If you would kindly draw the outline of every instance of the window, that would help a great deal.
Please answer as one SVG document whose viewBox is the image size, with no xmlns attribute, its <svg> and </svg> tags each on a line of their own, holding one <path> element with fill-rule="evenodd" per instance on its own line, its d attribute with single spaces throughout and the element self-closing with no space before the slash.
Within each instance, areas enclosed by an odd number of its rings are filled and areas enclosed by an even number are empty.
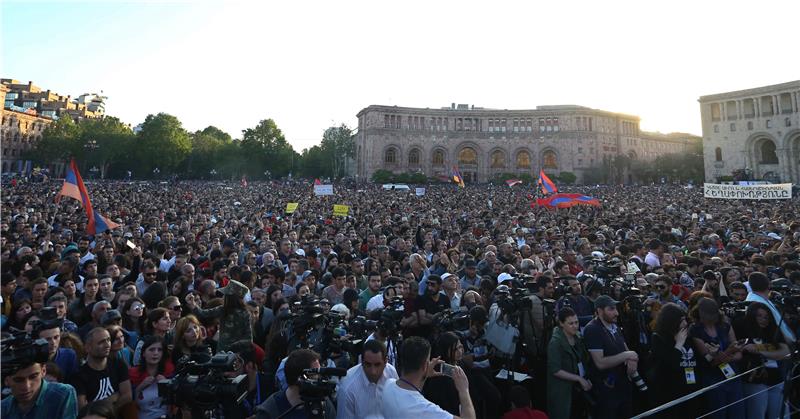
<svg viewBox="0 0 800 419">
<path fill-rule="evenodd" d="M 717 147 L 715 150 L 715 161 L 720 162 L 722 161 L 722 151 L 720 147 Z"/>
<path fill-rule="evenodd" d="M 539 131 L 541 132 L 545 132 L 545 119 L 543 118 L 539 118 Z"/>
<path fill-rule="evenodd" d="M 736 130 L 736 125 L 735 123 L 731 123 L 730 126 L 730 130 L 731 132 L 735 132 Z"/>
<path fill-rule="evenodd" d="M 752 121 L 748 121 L 747 124 L 747 129 L 751 131 L 753 130 L 753 123 Z"/>
<path fill-rule="evenodd" d="M 441 150 L 435 150 L 433 154 L 432 163 L 436 166 L 443 166 L 444 164 L 444 152 Z"/>
<path fill-rule="evenodd" d="M 477 154 L 473 148 L 466 147 L 460 151 L 458 155 L 458 160 L 459 164 L 477 164 Z"/>
<path fill-rule="evenodd" d="M 516 159 L 516 164 L 518 169 L 526 169 L 530 168 L 530 155 L 527 151 L 523 150 L 518 153 Z"/>
<path fill-rule="evenodd" d="M 713 128 L 714 129 L 714 133 L 719 133 L 719 126 L 715 124 Z"/>
<path fill-rule="evenodd" d="M 766 120 L 766 128 L 772 128 L 772 124 L 771 120 Z"/>
<path fill-rule="evenodd" d="M 720 105 L 719 103 L 715 103 L 710 105 L 711 113 L 711 117 L 712 121 L 720 121 L 721 117 L 721 110 Z"/>
<path fill-rule="evenodd" d="M 513 131 L 515 132 L 519 132 L 519 119 L 515 118 L 513 120 Z"/>
<path fill-rule="evenodd" d="M 417 149 L 412 149 L 409 153 L 408 160 L 408 164 L 411 165 L 419 165 L 420 161 L 420 151 Z"/>
<path fill-rule="evenodd" d="M 543 153 L 543 169 L 557 169 L 557 157 L 554 151 L 548 150 Z"/>
<path fill-rule="evenodd" d="M 384 162 L 387 164 L 396 164 L 397 160 L 397 152 L 395 148 L 388 148 L 385 153 Z"/>
<path fill-rule="evenodd" d="M 504 168 L 505 166 L 505 155 L 502 151 L 498 150 L 497 150 L 492 153 L 491 160 L 491 168 Z"/>
<path fill-rule="evenodd" d="M 785 127 L 789 127 L 791 126 L 791 122 L 790 118 L 786 117 L 788 118 L 785 118 Z"/>
<path fill-rule="evenodd" d="M 488 122 L 488 130 L 489 132 L 493 132 L 494 130 L 494 119 L 492 119 L 490 118 Z"/>
<path fill-rule="evenodd" d="M 507 119 L 504 118 L 500 120 L 500 131 L 502 132 L 506 132 L 507 124 Z"/>
<path fill-rule="evenodd" d="M 776 148 L 775 143 L 770 140 L 765 140 L 761 146 L 761 164 L 778 164 L 778 158 L 776 152 Z"/>
<path fill-rule="evenodd" d="M 558 132 L 560 128 L 559 127 L 559 120 L 556 116 L 554 119 L 553 117 L 553 131 Z"/>
</svg>

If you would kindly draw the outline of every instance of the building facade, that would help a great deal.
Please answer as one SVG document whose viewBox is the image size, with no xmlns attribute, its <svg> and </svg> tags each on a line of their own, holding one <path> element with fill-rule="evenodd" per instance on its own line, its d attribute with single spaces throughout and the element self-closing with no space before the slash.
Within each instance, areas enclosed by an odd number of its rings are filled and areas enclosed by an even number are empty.
<svg viewBox="0 0 800 419">
<path fill-rule="evenodd" d="M 703 147 L 706 181 L 713 182 L 743 173 L 750 179 L 761 179 L 777 182 L 800 183 L 800 80 L 786 83 L 700 97 L 703 138 Z"/>
<path fill-rule="evenodd" d="M 104 116 L 104 96 L 93 94 L 86 94 L 74 100 L 69 96 L 61 96 L 49 90 L 43 90 L 31 82 L 24 83 L 11 79 L 0 79 L 0 95 L 4 105 L 0 113 L 2 120 L 0 127 L 0 135 L 2 151 L 2 172 L 21 172 L 32 169 L 23 159 L 24 153 L 34 147 L 35 143 L 41 139 L 46 126 L 61 117 L 68 116 L 74 119 L 89 118 L 98 118 Z"/>
<path fill-rule="evenodd" d="M 691 135 L 646 133 L 639 130 L 639 117 L 573 105 L 542 106 L 529 110 L 500 110 L 453 104 L 449 107 L 435 109 L 372 105 L 358 112 L 358 132 L 356 136 L 356 177 L 369 180 L 375 172 L 382 169 L 397 173 L 423 173 L 430 177 L 448 176 L 455 166 L 467 182 L 486 182 L 504 174 L 529 174 L 537 177 L 540 169 L 553 176 L 565 171 L 574 173 L 580 183 L 591 170 L 600 167 L 604 161 L 618 155 L 649 161 L 661 155 L 686 151 L 693 140 Z"/>
</svg>

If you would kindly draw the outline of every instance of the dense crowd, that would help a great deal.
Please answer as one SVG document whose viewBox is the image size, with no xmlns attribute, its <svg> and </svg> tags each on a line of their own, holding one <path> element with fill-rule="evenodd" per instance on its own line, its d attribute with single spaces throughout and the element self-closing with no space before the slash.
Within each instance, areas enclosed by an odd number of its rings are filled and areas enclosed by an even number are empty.
<svg viewBox="0 0 800 419">
<path fill-rule="evenodd" d="M 782 392 L 797 331 L 795 289 L 800 284 L 798 200 L 768 201 L 705 200 L 697 188 L 673 185 L 564 188 L 597 197 L 603 206 L 552 210 L 531 206 L 534 190 L 525 186 L 428 185 L 425 194 L 381 189 L 378 185 L 336 184 L 334 196 L 315 196 L 310 182 L 289 181 L 263 183 L 98 181 L 88 185 L 95 209 L 121 227 L 89 236 L 84 208 L 72 198 L 55 199 L 61 182 L 19 182 L 2 186 L 2 324 L 5 337 L 27 335 L 47 340 L 47 360 L 24 362 L 4 371 L 2 417 L 193 417 L 209 409 L 217 417 L 277 418 L 314 417 L 614 418 L 631 416 L 709 386 L 716 387 L 656 414 L 662 417 L 778 417 L 783 406 Z M 183 391 L 178 378 L 208 374 L 245 390 L 237 402 L 222 389 Z M 333 216 L 333 204 L 349 205 L 348 216 Z M 230 361 L 218 375 L 214 362 Z M 292 202 L 300 204 L 291 215 L 284 210 Z"/>
</svg>

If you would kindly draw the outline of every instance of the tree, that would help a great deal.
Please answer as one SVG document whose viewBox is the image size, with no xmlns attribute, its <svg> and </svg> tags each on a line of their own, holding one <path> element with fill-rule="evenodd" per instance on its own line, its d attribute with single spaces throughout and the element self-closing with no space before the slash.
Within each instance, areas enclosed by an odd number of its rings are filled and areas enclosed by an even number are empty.
<svg viewBox="0 0 800 419">
<path fill-rule="evenodd" d="M 146 174 L 152 172 L 155 167 L 161 171 L 172 171 L 177 168 L 190 153 L 192 145 L 189 135 L 183 128 L 181 122 L 174 116 L 164 113 L 160 113 L 156 115 L 149 114 L 146 118 L 137 136 L 133 154 L 137 159 L 139 171 L 144 170 Z"/>
<path fill-rule="evenodd" d="M 286 140 L 283 134 L 272 119 L 267 119 L 259 122 L 256 127 L 243 130 L 243 137 L 240 145 L 246 164 L 244 173 L 252 176 L 256 176 L 265 170 L 269 170 L 276 176 L 284 176 L 293 170 L 294 161 L 297 154 Z"/>
<path fill-rule="evenodd" d="M 347 175 L 347 166 L 348 160 L 353 158 L 355 154 L 355 143 L 353 131 L 345 123 L 337 127 L 330 127 L 324 131 L 321 147 L 323 153 L 330 161 L 330 175 L 334 178 L 339 178 Z"/>
<path fill-rule="evenodd" d="M 65 115 L 46 127 L 42 134 L 42 138 L 36 144 L 34 148 L 25 153 L 25 158 L 29 159 L 38 164 L 45 165 L 74 156 L 78 148 L 78 138 L 80 134 L 80 129 L 68 115 Z"/>
<path fill-rule="evenodd" d="M 561 182 L 565 184 L 573 184 L 577 180 L 577 176 L 574 173 L 566 171 L 564 171 L 559 173 L 558 180 Z"/>
<path fill-rule="evenodd" d="M 127 155 L 132 145 L 133 131 L 116 117 L 105 117 L 94 119 L 83 119 L 78 122 L 80 133 L 78 144 L 77 156 L 85 163 L 85 167 L 99 166 L 100 175 L 104 178 L 112 163 L 118 162 L 120 158 Z M 95 147 L 86 147 L 91 143 Z"/>
</svg>

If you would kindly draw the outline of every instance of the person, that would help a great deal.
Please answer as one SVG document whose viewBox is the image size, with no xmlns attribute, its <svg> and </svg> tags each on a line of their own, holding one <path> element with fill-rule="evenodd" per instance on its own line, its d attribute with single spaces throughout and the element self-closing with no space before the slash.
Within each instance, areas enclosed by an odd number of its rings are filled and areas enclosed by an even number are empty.
<svg viewBox="0 0 800 419">
<path fill-rule="evenodd" d="M 125 333 L 121 326 L 112 324 L 104 326 L 109 333 L 112 343 L 111 342 L 110 358 L 116 358 L 121 360 L 129 368 L 132 364 L 132 360 L 133 352 L 130 347 L 126 344 Z"/>
<path fill-rule="evenodd" d="M 401 347 L 399 356 L 403 374 L 396 380 L 389 380 L 384 389 L 383 396 L 382 413 L 385 419 L 405 418 L 434 419 L 438 418 L 445 419 L 456 418 L 475 419 L 475 412 L 469 394 L 469 382 L 462 369 L 455 365 L 452 369 L 453 381 L 457 390 L 461 411 L 459 416 L 453 415 L 425 398 L 420 390 L 428 378 L 442 375 L 441 371 L 436 373 L 435 368 L 444 362 L 437 358 L 430 359 L 431 346 L 428 341 L 420 337 L 413 336 L 406 339 Z"/>
<path fill-rule="evenodd" d="M 107 399 L 93 401 L 79 411 L 80 419 L 116 419 L 121 416 L 115 412 L 114 404 Z"/>
<path fill-rule="evenodd" d="M 592 303 L 587 297 L 582 294 L 582 287 L 580 281 L 573 276 L 570 275 L 560 278 L 562 283 L 567 287 L 567 293 L 558 300 L 555 308 L 556 312 L 567 306 L 571 307 L 576 313 L 582 326 L 584 326 L 592 319 L 593 313 L 593 307 Z"/>
<path fill-rule="evenodd" d="M 795 334 L 791 329 L 788 323 L 784 321 L 778 309 L 769 299 L 770 289 L 770 281 L 766 274 L 759 272 L 753 272 L 748 277 L 748 281 L 751 291 L 747 296 L 746 301 L 759 302 L 768 307 L 776 323 L 780 326 L 780 330 L 783 335 L 784 341 L 789 343 L 793 343 L 797 340 Z"/>
<path fill-rule="evenodd" d="M 652 389 L 649 393 L 652 406 L 655 407 L 679 398 L 698 389 L 697 362 L 691 342 L 688 338 L 689 329 L 685 309 L 674 303 L 666 303 L 661 307 L 655 320 L 655 327 L 652 340 L 648 381 L 652 385 Z M 699 398 L 692 398 L 677 405 L 659 413 L 657 417 L 666 418 L 685 418 L 696 414 L 699 410 Z"/>
<path fill-rule="evenodd" d="M 368 280 L 367 283 L 367 288 L 360 292 L 359 297 L 359 309 L 363 311 L 367 311 L 367 304 L 370 299 L 375 296 L 378 295 L 381 287 L 381 277 L 379 272 L 373 271 L 367 275 Z"/>
<path fill-rule="evenodd" d="M 56 321 L 52 322 L 42 322 L 36 334 L 38 338 L 45 339 L 48 343 L 49 352 L 48 359 L 58 365 L 61 373 L 68 377 L 73 376 L 78 370 L 78 363 L 75 351 L 69 348 L 64 348 L 60 347 L 62 332 L 60 322 Z"/>
<path fill-rule="evenodd" d="M 322 297 L 328 300 L 332 306 L 343 302 L 343 294 L 345 289 L 346 275 L 345 269 L 337 266 L 338 267 L 333 268 L 331 272 L 333 279 L 332 284 L 323 289 Z"/>
<path fill-rule="evenodd" d="M 159 336 L 166 339 L 170 344 L 172 336 L 168 335 L 171 325 L 171 321 L 169 312 L 167 309 L 159 307 L 148 312 L 145 334 L 138 342 L 134 350 L 133 359 L 133 365 L 140 365 L 142 354 L 142 346 L 144 342 L 146 336 Z"/>
<path fill-rule="evenodd" d="M 273 393 L 266 401 L 256 407 L 256 419 L 274 419 L 282 416 L 287 419 L 310 418 L 310 413 L 306 411 L 306 406 L 301 398 L 299 381 L 305 369 L 320 368 L 320 358 L 317 353 L 308 349 L 298 349 L 291 352 L 286 361 L 284 370 L 288 386 L 286 390 Z M 336 411 L 332 402 L 326 398 L 323 403 L 324 407 L 323 417 L 327 419 L 335 419 Z M 291 414 L 286 414 L 290 409 L 295 409 Z"/>
<path fill-rule="evenodd" d="M 79 369 L 79 373 L 72 377 L 72 384 L 77 392 L 78 405 L 81 409 L 90 402 L 108 398 L 113 402 L 117 412 L 123 406 L 132 401 L 131 383 L 128 374 L 128 369 L 123 362 L 115 358 L 109 358 L 111 345 L 111 339 L 108 331 L 101 327 L 97 327 L 88 332 L 85 342 L 87 355 L 86 361 Z"/>
<path fill-rule="evenodd" d="M 210 355 L 210 348 L 203 343 L 204 337 L 204 331 L 198 319 L 193 315 L 186 315 L 178 320 L 175 328 L 174 341 L 174 346 L 172 352 L 172 361 L 174 365 L 179 365 L 181 358 L 192 355 L 194 353 L 205 353 Z"/>
<path fill-rule="evenodd" d="M 589 356 L 582 338 L 579 333 L 579 323 L 577 315 L 574 310 L 569 307 L 564 307 L 557 314 L 558 324 L 554 330 L 548 345 L 547 354 L 547 409 L 549 417 L 555 419 L 565 419 L 581 417 L 585 417 L 584 397 L 580 392 L 589 392 L 592 388 L 592 383 L 586 378 L 586 368 L 589 364 Z"/>
<path fill-rule="evenodd" d="M 222 306 L 206 309 L 199 308 L 197 298 L 192 294 L 187 295 L 186 299 L 187 305 L 195 316 L 202 321 L 213 318 L 220 318 L 220 333 L 217 348 L 217 352 L 228 351 L 232 344 L 241 340 L 248 340 L 252 342 L 253 338 L 251 323 L 251 315 L 245 308 L 244 297 L 249 291 L 246 286 L 235 280 L 229 280 L 228 285 L 220 289 L 225 298 Z"/>
<path fill-rule="evenodd" d="M 388 380 L 398 378 L 397 372 L 393 366 L 387 363 L 387 350 L 384 344 L 376 340 L 371 340 L 364 343 L 361 356 L 361 362 L 348 370 L 347 374 L 340 383 L 337 392 L 337 419 L 378 417 L 381 415 L 382 391 Z"/>
<path fill-rule="evenodd" d="M 166 416 L 168 412 L 168 407 L 159 395 L 158 382 L 172 376 L 174 369 L 168 355 L 164 339 L 157 335 L 149 335 L 144 338 L 142 348 L 142 363 L 129 369 L 130 384 L 134 387 L 135 397 L 139 412 L 139 419 L 158 419 Z"/>
<path fill-rule="evenodd" d="M 731 325 L 725 322 L 719 312 L 719 307 L 716 301 L 710 298 L 702 298 L 698 301 L 695 313 L 695 322 L 689 330 L 689 335 L 692 339 L 694 351 L 698 359 L 698 382 L 703 388 L 723 381 L 736 375 L 738 370 L 737 361 L 741 360 L 742 356 L 741 350 L 742 346 L 738 344 L 734 330 Z M 706 393 L 707 411 L 713 411 L 726 407 L 718 412 L 713 416 L 719 418 L 744 418 L 744 403 L 736 404 L 744 397 L 740 379 L 735 379 L 713 389 Z"/>
<path fill-rule="evenodd" d="M 55 418 L 76 419 L 78 412 L 75 388 L 69 385 L 45 381 L 47 373 L 45 364 L 40 363 L 33 359 L 26 359 L 18 365 L 7 375 L 3 376 L 5 386 L 9 388 L 11 395 L 3 399 L 0 410 L 0 416 L 5 419 L 42 418 L 51 419 Z"/>
<path fill-rule="evenodd" d="M 775 418 L 780 417 L 780 412 L 783 400 L 783 375 L 780 367 L 789 353 L 789 349 L 768 307 L 761 302 L 753 302 L 748 307 L 742 324 L 736 331 L 736 336 L 741 339 L 745 339 L 741 366 L 744 371 L 763 365 L 764 367 L 743 377 L 743 393 L 747 399 L 745 405 L 746 417 L 751 418 Z"/>
<path fill-rule="evenodd" d="M 509 390 L 509 397 L 512 410 L 503 415 L 502 419 L 546 419 L 555 417 L 552 414 L 548 415 L 541 411 L 532 408 L 530 396 L 527 389 L 523 386 L 515 385 Z M 577 315 L 574 320 L 577 327 Z"/>
<path fill-rule="evenodd" d="M 453 415 L 458 415 L 461 410 L 458 401 L 458 391 L 452 378 L 444 374 L 430 377 L 426 380 L 422 388 L 422 393 L 426 399 L 432 402 Z M 436 343 L 436 353 L 439 359 L 446 364 L 453 365 L 458 365 L 463 355 L 464 350 L 463 345 L 456 334 L 452 332 L 446 332 L 440 335 Z"/>
<path fill-rule="evenodd" d="M 434 333 L 433 321 L 434 315 L 445 310 L 450 309 L 450 301 L 448 297 L 440 292 L 442 284 L 442 280 L 439 275 L 431 274 L 427 276 L 427 287 L 422 288 L 424 295 L 417 296 L 415 304 L 417 309 L 418 319 L 420 327 L 417 330 L 419 336 L 430 338 Z"/>
<path fill-rule="evenodd" d="M 628 377 L 634 375 L 638 366 L 638 353 L 628 350 L 622 331 L 617 325 L 618 313 L 617 306 L 618 302 L 607 295 L 602 295 L 595 300 L 595 309 L 596 317 L 587 324 L 584 330 L 584 341 L 593 362 L 590 366 L 589 372 L 596 397 L 596 402 L 593 417 L 598 418 L 608 418 L 629 417 L 632 409 L 632 388 Z"/>
</svg>

